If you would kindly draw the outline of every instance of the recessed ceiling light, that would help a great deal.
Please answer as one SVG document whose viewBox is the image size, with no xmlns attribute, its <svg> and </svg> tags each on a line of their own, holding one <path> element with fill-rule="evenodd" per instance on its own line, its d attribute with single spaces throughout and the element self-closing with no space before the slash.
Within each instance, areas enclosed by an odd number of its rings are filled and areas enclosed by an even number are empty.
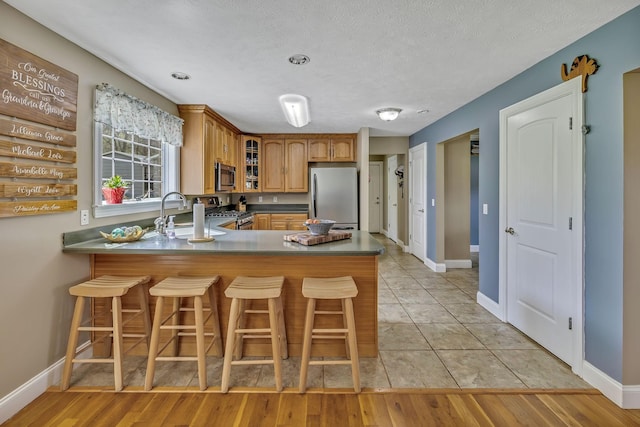
<svg viewBox="0 0 640 427">
<path fill-rule="evenodd" d="M 191 78 L 188 74 L 181 72 L 174 72 L 170 75 L 175 79 L 180 80 L 188 80 Z"/>
<path fill-rule="evenodd" d="M 297 54 L 290 57 L 288 58 L 289 62 L 295 65 L 303 65 L 309 62 L 310 62 L 310 58 L 307 56 L 303 54 Z"/>
</svg>

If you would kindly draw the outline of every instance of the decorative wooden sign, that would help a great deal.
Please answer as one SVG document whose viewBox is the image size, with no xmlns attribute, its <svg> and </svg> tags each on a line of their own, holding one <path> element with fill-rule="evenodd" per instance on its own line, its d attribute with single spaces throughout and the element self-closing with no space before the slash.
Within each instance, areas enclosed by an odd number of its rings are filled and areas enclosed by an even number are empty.
<svg viewBox="0 0 640 427">
<path fill-rule="evenodd" d="M 64 132 L 47 129 L 45 127 L 22 123 L 14 120 L 8 120 L 0 118 L 0 135 L 2 135 L 30 140 L 43 142 L 65 146 L 74 147 L 76 146 L 76 135 L 71 133 Z"/>
<path fill-rule="evenodd" d="M 586 54 L 575 58 L 568 73 L 567 72 L 566 64 L 561 64 L 561 77 L 564 82 L 578 76 L 582 76 L 582 91 L 583 93 L 587 91 L 587 80 L 589 76 L 595 74 L 599 67 L 595 59 L 591 58 L 591 60 Z"/>
<path fill-rule="evenodd" d="M 30 121 L 72 131 L 76 130 L 78 79 L 77 75 L 28 52 L 0 38 L 0 114 L 21 118 Z"/>
<path fill-rule="evenodd" d="M 59 213 L 69 211 L 77 210 L 77 200 L 47 200 L 45 201 L 31 201 L 9 202 L 0 202 L 0 217 L 36 215 Z"/>
<path fill-rule="evenodd" d="M 76 155 L 75 151 L 61 150 L 33 144 L 25 144 L 14 142 L 0 140 L 0 156 L 9 156 L 47 161 L 54 162 L 75 163 L 76 159 Z"/>
<path fill-rule="evenodd" d="M 71 132 L 76 130 L 78 79 L 77 75 L 5 41 L 0 39 L 0 135 L 8 138 L 0 139 L 0 198 L 12 199 L 0 202 L 0 217 L 51 214 L 77 210 L 77 201 L 69 199 L 77 194 L 77 184 L 66 181 L 77 179 L 77 168 L 67 166 L 76 162 L 76 135 Z M 22 163 L 21 159 L 26 159 L 26 163 Z"/>
<path fill-rule="evenodd" d="M 32 183 L 16 182 L 9 182 L 7 183 L 0 183 L 0 197 L 13 198 L 49 197 L 73 196 L 77 195 L 77 185 L 73 184 Z"/>
<path fill-rule="evenodd" d="M 0 176 L 14 178 L 38 178 L 45 179 L 68 180 L 77 178 L 77 172 L 76 168 L 65 167 L 61 167 L 53 165 L 20 163 L 8 163 L 0 162 Z"/>
</svg>

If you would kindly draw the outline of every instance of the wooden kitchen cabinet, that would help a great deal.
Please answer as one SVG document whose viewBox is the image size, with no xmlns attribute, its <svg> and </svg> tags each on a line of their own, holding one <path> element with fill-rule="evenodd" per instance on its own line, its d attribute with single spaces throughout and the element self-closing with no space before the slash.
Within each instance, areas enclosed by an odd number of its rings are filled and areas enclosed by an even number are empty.
<svg viewBox="0 0 640 427">
<path fill-rule="evenodd" d="M 305 213 L 262 213 L 260 214 L 254 214 L 254 230 L 297 230 L 304 231 L 308 229 L 303 225 L 309 216 Z"/>
<path fill-rule="evenodd" d="M 308 139 L 308 162 L 355 162 L 355 141 L 353 137 L 336 137 L 334 138 Z"/>
<path fill-rule="evenodd" d="M 183 144 L 180 155 L 181 162 L 180 175 L 180 192 L 189 195 L 209 195 L 215 193 L 215 163 L 222 159 L 224 163 L 236 165 L 236 138 L 240 131 L 209 107 L 201 104 L 193 105 L 178 105 L 180 117 L 184 120 L 183 131 Z"/>
<path fill-rule="evenodd" d="M 237 140 L 237 135 L 227 127 L 218 123 L 216 126 L 216 136 L 215 140 L 216 150 L 216 161 L 226 165 L 237 166 L 236 152 Z"/>
<path fill-rule="evenodd" d="M 262 174 L 263 170 L 260 162 L 261 156 L 261 138 L 256 136 L 242 135 L 240 141 L 237 172 L 237 192 L 257 192 L 262 191 Z"/>
<path fill-rule="evenodd" d="M 270 230 L 271 228 L 271 222 L 270 220 L 271 214 L 254 214 L 254 230 Z"/>
<path fill-rule="evenodd" d="M 222 226 L 222 228 L 228 229 L 231 230 L 235 230 L 237 229 L 236 222 L 231 222 L 227 224 Z"/>
<path fill-rule="evenodd" d="M 277 214 L 271 214 L 271 230 L 297 230 L 304 231 L 308 229 L 303 225 L 309 215 L 302 213 L 279 213 Z"/>
<path fill-rule="evenodd" d="M 263 172 L 262 191 L 267 192 L 308 192 L 308 186 L 307 141 L 304 139 L 290 139 L 279 138 L 275 139 L 264 139 L 262 146 L 262 168 Z"/>
<path fill-rule="evenodd" d="M 215 122 L 213 118 L 204 113 L 204 109 L 185 108 L 191 106 L 178 106 L 181 118 L 185 121 L 183 127 L 183 145 L 181 149 L 180 189 L 183 194 L 206 195 L 215 193 Z"/>
</svg>

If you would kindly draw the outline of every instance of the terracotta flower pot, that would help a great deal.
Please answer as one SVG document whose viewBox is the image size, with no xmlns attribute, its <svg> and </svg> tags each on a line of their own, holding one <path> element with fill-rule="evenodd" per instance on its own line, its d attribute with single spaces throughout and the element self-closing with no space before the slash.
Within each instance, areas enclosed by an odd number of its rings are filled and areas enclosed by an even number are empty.
<svg viewBox="0 0 640 427">
<path fill-rule="evenodd" d="M 103 187 L 102 192 L 105 200 L 107 204 L 118 204 L 122 203 L 124 195 L 128 188 L 124 187 L 112 188 L 107 188 Z"/>
</svg>

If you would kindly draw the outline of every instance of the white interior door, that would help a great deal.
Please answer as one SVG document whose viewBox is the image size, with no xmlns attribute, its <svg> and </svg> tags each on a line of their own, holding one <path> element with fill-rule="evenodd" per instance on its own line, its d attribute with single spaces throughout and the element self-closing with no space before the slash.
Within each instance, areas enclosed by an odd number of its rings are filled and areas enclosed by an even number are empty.
<svg viewBox="0 0 640 427">
<path fill-rule="evenodd" d="M 506 119 L 506 140 L 503 147 L 506 151 L 506 216 L 505 220 L 507 320 L 568 364 L 574 365 L 576 334 L 572 322 L 582 314 L 576 312 L 576 293 L 581 291 L 581 280 L 575 276 L 575 233 L 581 233 L 580 219 L 582 206 L 577 210 L 575 204 L 575 192 L 581 193 L 582 188 L 575 188 L 574 172 L 579 156 L 574 156 L 574 132 L 581 132 L 576 127 L 570 128 L 574 107 L 573 93 L 536 101 L 523 110 L 509 115 Z"/>
<path fill-rule="evenodd" d="M 410 236 L 409 240 L 411 253 L 424 262 L 426 258 L 426 216 L 425 212 L 426 200 L 426 153 L 425 142 L 416 147 L 412 148 L 409 152 L 410 217 Z"/>
<path fill-rule="evenodd" d="M 388 189 L 387 212 L 387 237 L 396 242 L 398 239 L 398 229 L 397 225 L 398 217 L 397 192 L 398 188 L 397 183 L 397 178 L 395 174 L 395 171 L 397 167 L 397 155 L 388 157 L 387 163 L 387 175 Z"/>
<path fill-rule="evenodd" d="M 369 232 L 378 233 L 382 230 L 383 212 L 383 161 L 369 162 Z"/>
</svg>

